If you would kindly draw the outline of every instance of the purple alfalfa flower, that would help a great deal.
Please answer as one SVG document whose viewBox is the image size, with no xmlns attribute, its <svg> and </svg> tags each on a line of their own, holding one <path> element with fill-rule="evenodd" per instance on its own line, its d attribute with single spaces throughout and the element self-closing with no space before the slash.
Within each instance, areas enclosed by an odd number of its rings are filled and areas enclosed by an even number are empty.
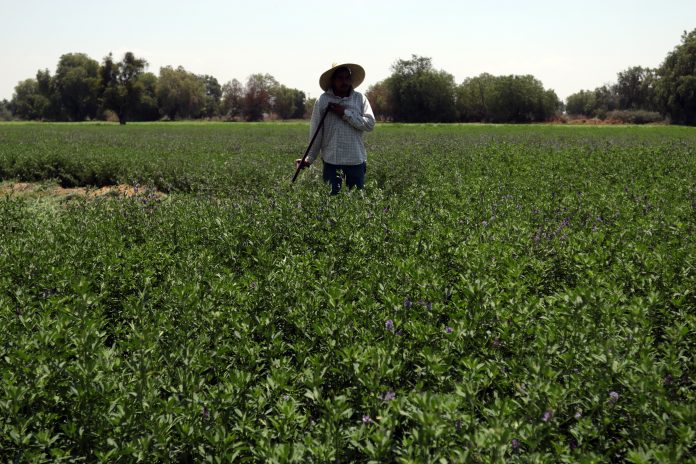
<svg viewBox="0 0 696 464">
<path fill-rule="evenodd" d="M 385 322 L 385 326 L 387 330 L 393 332 L 394 330 L 394 322 L 390 319 L 389 319 Z"/>
<path fill-rule="evenodd" d="M 499 337 L 497 337 L 493 340 L 492 345 L 492 347 L 496 349 L 500 347 L 501 345 L 501 343 Z"/>
<path fill-rule="evenodd" d="M 618 401 L 619 397 L 619 394 L 615 391 L 611 391 L 609 394 L 609 402 L 610 404 L 614 404 Z"/>
<path fill-rule="evenodd" d="M 578 410 L 575 414 L 574 417 L 577 421 L 578 420 L 582 417 L 582 412 Z"/>
<path fill-rule="evenodd" d="M 410 309 L 412 306 L 412 301 L 408 298 L 406 298 L 404 302 L 404 308 L 406 309 Z"/>
<path fill-rule="evenodd" d="M 517 438 L 513 438 L 511 441 L 511 445 L 514 450 L 518 449 L 520 446 L 520 442 Z"/>
<path fill-rule="evenodd" d="M 369 424 L 373 423 L 373 422 L 372 418 L 368 415 L 364 415 L 363 414 L 362 419 L 363 424 Z"/>
<path fill-rule="evenodd" d="M 390 390 L 386 392 L 385 392 L 382 398 L 385 401 L 391 401 L 395 400 L 396 396 L 395 392 L 391 390 Z"/>
<path fill-rule="evenodd" d="M 445 329 L 445 333 L 450 334 L 454 332 L 454 329 L 452 327 L 448 326 Z"/>
<path fill-rule="evenodd" d="M 204 405 L 201 414 L 203 420 L 208 420 L 210 417 L 210 413 L 207 407 L 205 406 Z"/>
<path fill-rule="evenodd" d="M 542 421 L 547 422 L 548 422 L 553 418 L 553 414 L 554 414 L 552 409 L 547 409 L 544 413 L 542 417 Z"/>
<path fill-rule="evenodd" d="M 395 332 L 395 335 L 401 337 L 403 334 L 402 330 L 400 329 Z"/>
</svg>

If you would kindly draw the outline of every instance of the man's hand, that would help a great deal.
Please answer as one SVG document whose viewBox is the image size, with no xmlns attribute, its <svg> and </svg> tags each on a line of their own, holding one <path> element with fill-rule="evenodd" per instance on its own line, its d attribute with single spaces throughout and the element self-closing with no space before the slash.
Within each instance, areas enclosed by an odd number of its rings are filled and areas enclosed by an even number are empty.
<svg viewBox="0 0 696 464">
<path fill-rule="evenodd" d="M 307 167 L 311 166 L 311 163 L 305 160 L 303 163 L 302 159 L 296 159 L 295 161 L 295 165 L 296 169 L 300 167 L 301 164 L 301 169 L 307 168 Z"/>
<path fill-rule="evenodd" d="M 340 117 L 342 117 L 345 113 L 346 107 L 339 104 L 336 104 L 330 103 L 328 107 L 329 110 Z"/>
</svg>

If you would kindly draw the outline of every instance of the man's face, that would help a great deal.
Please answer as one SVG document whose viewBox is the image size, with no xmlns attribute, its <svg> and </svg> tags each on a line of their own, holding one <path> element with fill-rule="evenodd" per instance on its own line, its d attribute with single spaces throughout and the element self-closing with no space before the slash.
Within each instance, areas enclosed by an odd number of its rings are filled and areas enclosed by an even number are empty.
<svg viewBox="0 0 696 464">
<path fill-rule="evenodd" d="M 341 95 L 347 95 L 351 88 L 352 84 L 352 78 L 350 72 L 346 70 L 340 70 L 334 75 L 333 82 L 333 88 L 335 93 Z"/>
</svg>

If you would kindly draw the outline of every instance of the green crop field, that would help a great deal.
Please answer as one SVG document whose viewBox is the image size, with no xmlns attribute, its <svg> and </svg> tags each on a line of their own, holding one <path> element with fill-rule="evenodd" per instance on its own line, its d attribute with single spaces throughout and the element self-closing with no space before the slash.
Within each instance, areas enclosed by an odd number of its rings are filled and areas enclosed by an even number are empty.
<svg viewBox="0 0 696 464">
<path fill-rule="evenodd" d="M 0 124 L 0 275 L 0 462 L 536 462 L 696 463 L 696 129 L 673 127 L 617 127 L 380 125 L 365 138 L 369 155 L 366 189 L 330 197 L 315 166 L 291 186 L 294 159 L 303 155 L 309 132 L 306 123 L 223 124 Z M 57 184 L 67 188 L 127 184 L 135 195 L 54 195 Z M 29 182 L 42 186 L 28 193 L 11 187 Z"/>
</svg>

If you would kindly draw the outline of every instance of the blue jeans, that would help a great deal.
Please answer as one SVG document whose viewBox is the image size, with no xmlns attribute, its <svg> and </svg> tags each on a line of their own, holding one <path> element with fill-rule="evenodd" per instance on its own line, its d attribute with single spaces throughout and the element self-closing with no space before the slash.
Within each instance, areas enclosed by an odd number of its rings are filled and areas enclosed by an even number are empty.
<svg viewBox="0 0 696 464">
<path fill-rule="evenodd" d="M 342 177 L 339 171 L 342 171 L 346 179 L 346 184 L 349 189 L 356 187 L 359 189 L 363 189 L 366 170 L 366 161 L 358 165 L 336 165 L 325 162 L 323 162 L 323 180 L 331 185 L 331 195 L 335 195 L 339 193 L 342 185 Z"/>
</svg>

